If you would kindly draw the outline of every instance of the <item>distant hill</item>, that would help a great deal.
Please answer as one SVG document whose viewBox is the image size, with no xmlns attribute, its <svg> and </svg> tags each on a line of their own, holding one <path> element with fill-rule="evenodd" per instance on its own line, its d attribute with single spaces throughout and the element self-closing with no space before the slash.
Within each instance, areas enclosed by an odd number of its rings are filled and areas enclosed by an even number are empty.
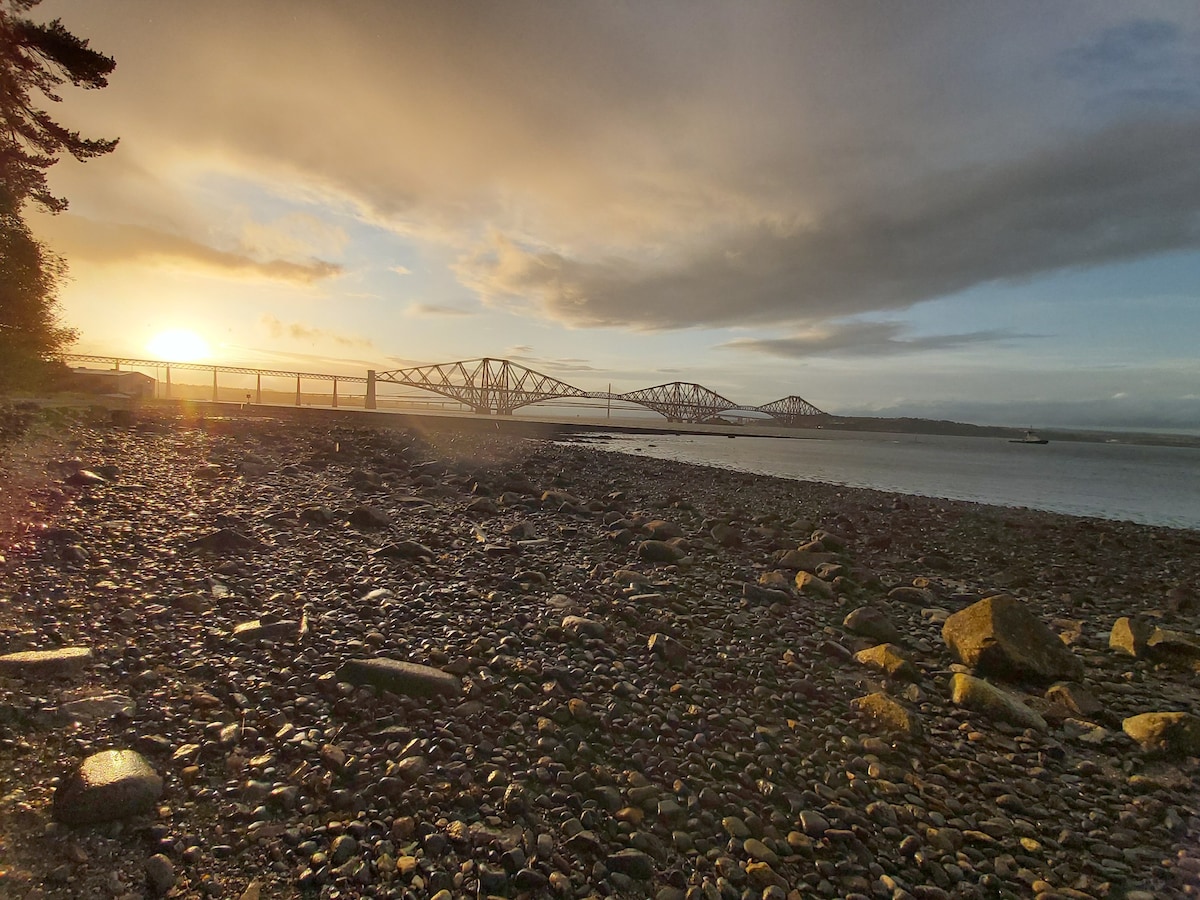
<svg viewBox="0 0 1200 900">
<path fill-rule="evenodd" d="M 820 427 L 840 430 L 853 431 L 930 434 L 982 437 L 1020 437 L 1022 431 L 999 426 L 982 426 L 946 420 L 934 420 L 908 417 L 894 418 L 830 416 Z"/>
<path fill-rule="evenodd" d="M 819 424 L 812 426 L 849 431 L 880 432 L 947 435 L 1012 439 L 1021 437 L 1025 429 L 1000 426 L 982 426 L 946 420 L 935 420 L 916 418 L 840 417 L 831 415 Z M 1200 435 L 1147 432 L 1134 432 L 1079 429 L 1055 429 L 1038 427 L 1038 434 L 1053 441 L 1065 441 L 1101 443 L 1108 442 L 1159 446 L 1200 447 Z"/>
</svg>

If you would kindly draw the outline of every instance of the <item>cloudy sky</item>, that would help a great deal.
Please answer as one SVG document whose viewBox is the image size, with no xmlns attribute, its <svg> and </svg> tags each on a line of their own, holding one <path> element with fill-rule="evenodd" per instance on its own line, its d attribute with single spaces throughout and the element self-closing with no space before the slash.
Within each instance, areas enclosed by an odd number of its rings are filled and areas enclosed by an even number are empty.
<svg viewBox="0 0 1200 900">
<path fill-rule="evenodd" d="M 72 202 L 65 214 L 36 217 L 36 231 L 69 260 L 73 279 L 62 295 L 67 319 L 82 329 L 81 351 L 141 355 L 157 333 L 183 327 L 201 334 L 219 361 L 344 373 L 482 356 L 509 357 L 587 389 L 628 390 L 674 380 L 698 381 L 744 404 L 798 394 L 832 413 L 925 415 L 1010 424 L 1200 427 L 1200 7 L 1195 3 L 953 2 L 394 2 L 47 0 L 34 15 L 55 18 L 118 61 L 108 89 L 70 94 L 54 112 L 89 136 L 121 138 L 113 155 L 84 165 L 65 160 L 53 170 L 52 187 Z"/>
</svg>

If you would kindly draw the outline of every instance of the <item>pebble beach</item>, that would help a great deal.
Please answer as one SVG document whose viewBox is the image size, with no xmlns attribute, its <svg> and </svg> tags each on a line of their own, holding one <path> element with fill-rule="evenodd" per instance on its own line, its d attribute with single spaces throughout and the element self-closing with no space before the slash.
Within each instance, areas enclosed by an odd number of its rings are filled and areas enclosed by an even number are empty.
<svg viewBox="0 0 1200 900">
<path fill-rule="evenodd" d="M 1200 895 L 1200 593 L 1200 533 L 785 480 L 608 453 L 581 442 L 466 431 L 447 420 L 419 429 L 368 427 L 350 420 L 285 421 L 247 411 L 227 417 L 150 411 L 33 413 L 6 428 L 0 457 L 0 898 L 635 898 L 729 900 L 824 898 L 1156 898 Z"/>
</svg>

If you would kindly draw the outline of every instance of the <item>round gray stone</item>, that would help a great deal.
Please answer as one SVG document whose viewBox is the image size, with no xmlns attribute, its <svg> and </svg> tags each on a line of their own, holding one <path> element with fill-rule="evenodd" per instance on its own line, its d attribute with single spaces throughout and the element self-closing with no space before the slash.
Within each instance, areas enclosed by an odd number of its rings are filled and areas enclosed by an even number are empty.
<svg viewBox="0 0 1200 900">
<path fill-rule="evenodd" d="M 61 783 L 54 797 L 53 814 L 58 821 L 75 825 L 100 823 L 146 812 L 151 809 L 163 793 L 163 780 L 140 754 L 132 750 L 110 750 L 94 754 L 85 759 L 78 770 Z"/>
</svg>

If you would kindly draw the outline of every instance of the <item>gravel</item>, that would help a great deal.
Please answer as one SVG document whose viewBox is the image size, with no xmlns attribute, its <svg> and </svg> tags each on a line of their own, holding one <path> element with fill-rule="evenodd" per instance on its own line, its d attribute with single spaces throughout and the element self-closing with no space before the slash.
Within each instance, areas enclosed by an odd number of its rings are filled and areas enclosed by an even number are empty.
<svg viewBox="0 0 1200 900">
<path fill-rule="evenodd" d="M 1196 711 L 1200 695 L 1191 655 L 1135 658 L 1108 644 L 1116 620 L 1139 615 L 1186 636 L 1197 632 L 1200 534 L 753 476 L 600 452 L 584 444 L 440 430 L 420 433 L 355 425 L 143 412 L 116 425 L 94 414 L 31 414 L 0 446 L 0 655 L 29 654 L 0 664 L 0 886 L 2 897 L 528 897 L 799 898 L 1159 897 L 1200 894 L 1198 759 L 1142 748 L 1121 726 L 1139 714 Z M 952 703 L 951 676 L 974 675 L 941 639 L 943 621 L 996 593 L 1014 597 L 1067 645 L 1085 673 L 1076 683 L 1045 685 L 989 677 L 1034 728 Z M 162 782 L 162 797 L 84 826 L 55 820 L 55 796 L 101 751 L 135 752 Z"/>
</svg>

